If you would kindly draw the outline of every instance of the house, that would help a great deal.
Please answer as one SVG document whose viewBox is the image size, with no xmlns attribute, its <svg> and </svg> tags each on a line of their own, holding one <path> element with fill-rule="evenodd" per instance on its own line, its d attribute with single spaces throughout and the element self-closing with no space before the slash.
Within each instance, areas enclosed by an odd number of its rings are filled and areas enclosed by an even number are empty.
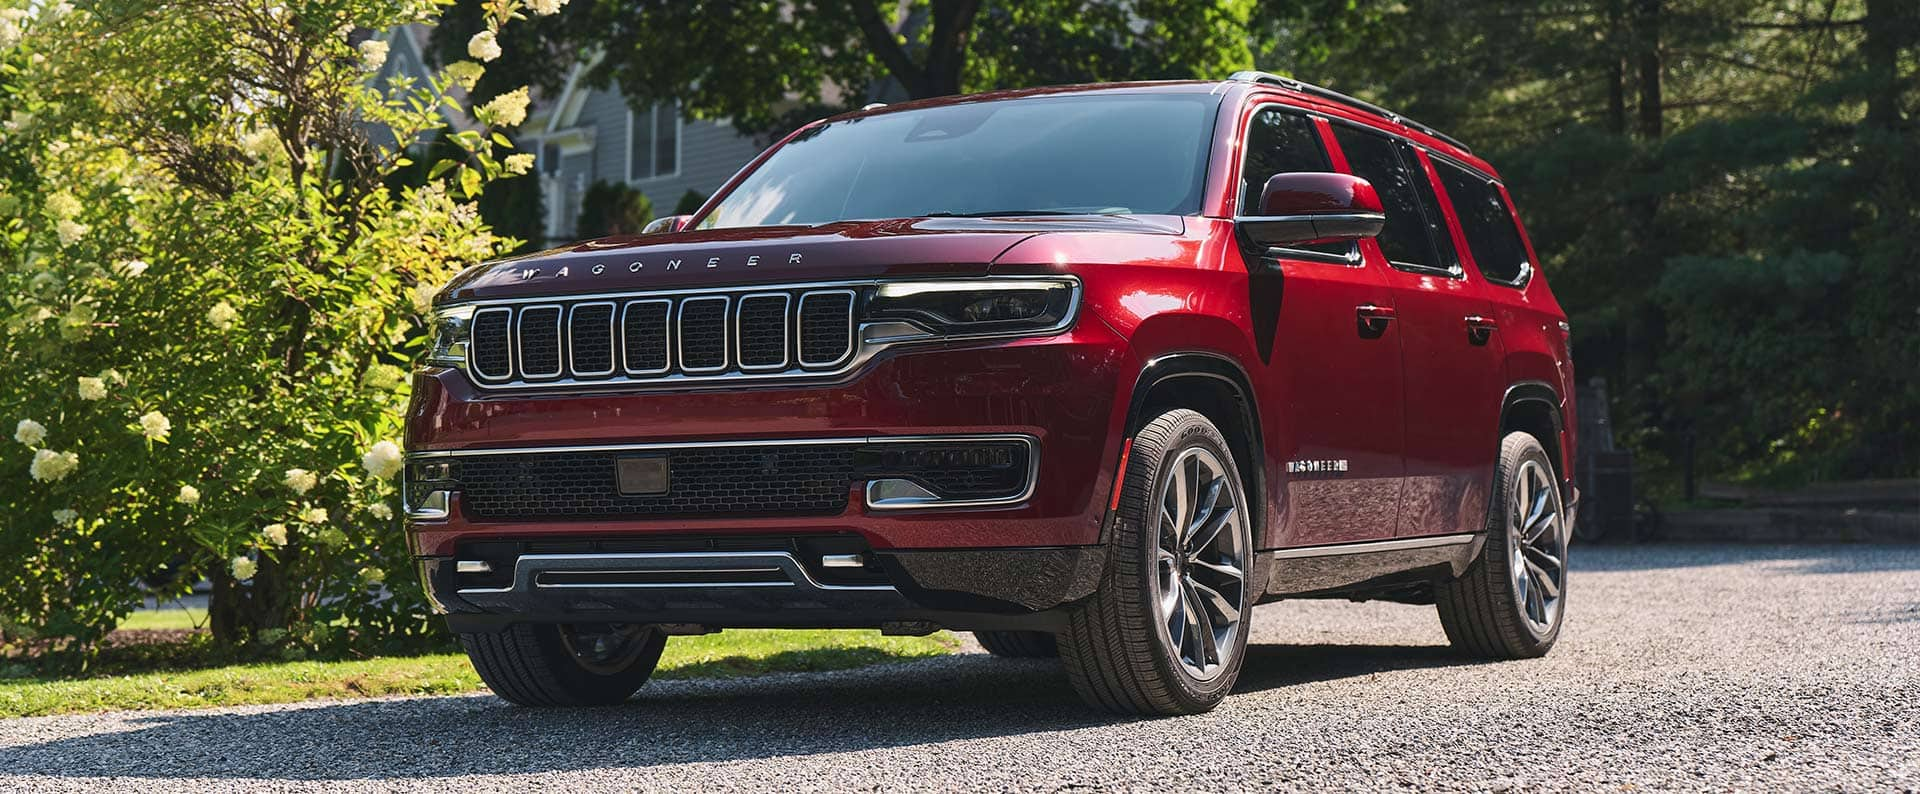
<svg viewBox="0 0 1920 794">
<path fill-rule="evenodd" d="M 590 87 L 586 76 L 598 58 L 574 65 L 557 97 L 535 93 L 528 118 L 517 130 L 517 141 L 534 154 L 546 215 L 542 226 L 548 243 L 573 241 L 582 196 L 596 180 L 627 185 L 648 196 L 657 216 L 669 214 L 690 190 L 703 198 L 711 195 L 764 148 L 753 138 L 735 131 L 726 121 L 686 119 L 670 103 L 636 110 L 618 90 Z M 430 29 L 418 24 L 387 31 L 388 58 L 374 79 L 380 83 L 397 74 L 424 80 L 428 74 L 424 55 Z M 456 119 L 456 128 L 471 126 L 470 120 Z"/>
<path fill-rule="evenodd" d="M 727 121 L 685 119 L 671 103 L 637 109 L 615 88 L 592 88 L 585 78 L 595 61 L 574 65 L 562 90 L 556 98 L 538 97 L 520 131 L 520 139 L 536 156 L 547 215 L 545 226 L 549 241 L 571 240 L 583 193 L 595 181 L 625 184 L 645 194 L 652 203 L 656 216 L 670 214 L 688 192 L 710 196 L 763 149 L 753 138 L 735 131 Z"/>
</svg>

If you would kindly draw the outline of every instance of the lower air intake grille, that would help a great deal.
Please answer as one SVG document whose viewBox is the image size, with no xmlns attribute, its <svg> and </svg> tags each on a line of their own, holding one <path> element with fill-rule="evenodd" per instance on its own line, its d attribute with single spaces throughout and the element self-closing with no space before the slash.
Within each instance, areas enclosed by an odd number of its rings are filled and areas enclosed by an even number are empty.
<svg viewBox="0 0 1920 794">
<path fill-rule="evenodd" d="M 680 449 L 667 452 L 671 482 L 668 494 L 645 496 L 622 495 L 618 487 L 617 462 L 620 452 L 594 452 L 481 456 L 460 459 L 456 467 L 465 511 L 480 519 L 573 519 L 754 514 L 777 515 L 837 514 L 846 508 L 852 477 L 855 446 L 810 445 L 786 447 L 721 447 Z"/>
<path fill-rule="evenodd" d="M 836 515 L 846 511 L 854 485 L 872 479 L 904 478 L 920 483 L 943 499 L 966 500 L 1012 497 L 1025 491 L 1034 461 L 1027 443 L 997 439 L 887 442 L 852 440 L 841 443 L 694 446 L 690 447 L 455 455 L 450 461 L 452 482 L 435 482 L 432 487 L 458 490 L 461 508 L 472 519 L 486 521 L 631 519 L 763 515 Z M 621 460 L 633 467 L 636 459 L 665 460 L 664 493 L 621 493 Z M 410 468 L 409 485 L 423 475 Z"/>
</svg>

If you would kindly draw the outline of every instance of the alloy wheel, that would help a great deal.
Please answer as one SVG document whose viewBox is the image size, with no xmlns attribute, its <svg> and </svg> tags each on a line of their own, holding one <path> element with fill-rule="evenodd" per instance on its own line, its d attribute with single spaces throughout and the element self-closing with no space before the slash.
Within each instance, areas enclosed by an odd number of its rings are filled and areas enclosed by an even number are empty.
<svg viewBox="0 0 1920 794">
<path fill-rule="evenodd" d="M 1187 675 L 1202 681 L 1214 679 L 1226 669 L 1247 609 L 1246 574 L 1249 552 L 1242 528 L 1243 511 L 1231 478 L 1237 476 L 1208 449 L 1194 447 L 1181 451 L 1156 487 L 1156 556 L 1153 594 L 1161 631 Z"/>
<path fill-rule="evenodd" d="M 561 636 L 567 650 L 583 670 L 608 676 L 625 671 L 644 650 L 652 627 L 640 624 L 574 624 L 561 627 Z"/>
<path fill-rule="evenodd" d="M 1508 566 L 1515 601 L 1531 634 L 1542 638 L 1550 633 L 1559 620 L 1566 583 L 1567 536 L 1560 494 L 1549 469 L 1537 460 L 1525 460 L 1518 468 L 1510 495 L 1508 530 Z"/>
</svg>

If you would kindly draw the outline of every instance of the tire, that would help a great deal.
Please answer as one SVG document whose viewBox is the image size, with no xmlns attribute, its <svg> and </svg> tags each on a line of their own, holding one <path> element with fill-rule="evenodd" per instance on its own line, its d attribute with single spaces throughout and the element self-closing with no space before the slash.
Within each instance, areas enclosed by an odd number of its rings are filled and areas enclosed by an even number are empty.
<svg viewBox="0 0 1920 794">
<path fill-rule="evenodd" d="M 1477 657 L 1493 659 L 1517 659 L 1543 656 L 1553 647 L 1564 621 L 1568 535 L 1559 478 L 1543 448 L 1532 435 L 1515 432 L 1503 437 L 1491 496 L 1485 541 L 1479 555 L 1461 577 L 1436 586 L 1437 609 L 1446 634 L 1457 649 Z M 1524 579 L 1513 575 L 1516 569 L 1529 573 Z M 1535 507 L 1541 510 L 1530 524 L 1529 519 Z M 1522 531 L 1537 538 L 1527 543 Z M 1522 507 L 1522 499 L 1534 504 Z"/>
<path fill-rule="evenodd" d="M 1034 631 L 975 631 L 973 636 L 992 655 L 1005 658 L 1052 658 L 1060 656 L 1055 636 L 1051 633 Z"/>
<path fill-rule="evenodd" d="M 460 641 L 481 678 L 497 696 L 516 705 L 538 707 L 602 706 L 624 702 L 647 681 L 657 664 L 665 643 L 666 636 L 650 627 L 609 624 L 517 624 L 495 633 L 461 633 Z M 585 643 L 619 636 L 613 648 L 601 643 L 591 648 Z"/>
<path fill-rule="evenodd" d="M 1147 715 L 1195 714 L 1211 710 L 1232 689 L 1244 660 L 1252 597 L 1248 588 L 1252 557 L 1251 520 L 1244 488 L 1226 439 L 1201 413 L 1178 408 L 1155 416 L 1134 436 L 1111 535 L 1108 561 L 1100 586 L 1088 600 L 1068 616 L 1068 629 L 1058 637 L 1060 654 L 1073 686 L 1089 704 L 1114 712 Z M 1218 499 L 1206 513 L 1207 493 L 1171 503 L 1165 513 L 1183 513 L 1177 520 L 1163 520 L 1160 507 L 1181 484 L 1204 481 Z M 1234 568 L 1238 583 L 1222 571 Z M 1197 546 L 1199 552 L 1173 554 Z"/>
</svg>

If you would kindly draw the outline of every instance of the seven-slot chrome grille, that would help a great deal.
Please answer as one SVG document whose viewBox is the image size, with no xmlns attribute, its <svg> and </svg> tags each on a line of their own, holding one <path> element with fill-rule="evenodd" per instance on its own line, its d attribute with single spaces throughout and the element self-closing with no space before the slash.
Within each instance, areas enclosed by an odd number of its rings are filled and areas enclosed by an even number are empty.
<svg viewBox="0 0 1920 794">
<path fill-rule="evenodd" d="M 637 383 L 745 375 L 832 373 L 846 364 L 854 355 L 854 289 L 837 287 L 769 288 L 725 292 L 578 298 L 480 306 L 473 318 L 466 369 L 484 387 L 589 386 L 598 383 Z"/>
</svg>

